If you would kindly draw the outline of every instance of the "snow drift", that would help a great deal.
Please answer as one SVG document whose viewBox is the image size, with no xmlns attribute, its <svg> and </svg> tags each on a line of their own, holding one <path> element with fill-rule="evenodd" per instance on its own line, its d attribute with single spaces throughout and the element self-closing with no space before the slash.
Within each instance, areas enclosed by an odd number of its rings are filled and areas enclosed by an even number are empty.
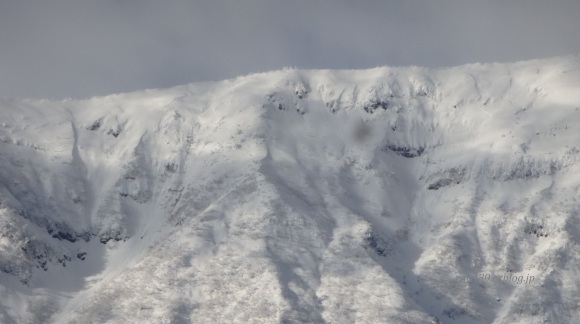
<svg viewBox="0 0 580 324">
<path fill-rule="evenodd" d="M 382 68 L 360 71 L 288 70 L 247 76 L 216 83 L 193 84 L 162 90 L 151 90 L 80 100 L 1 100 L 0 111 L 0 323 L 237 323 L 320 322 L 337 323 L 564 323 L 580 317 L 580 201 L 580 131 L 580 59 L 575 57 L 506 64 L 470 65 L 446 69 Z"/>
</svg>

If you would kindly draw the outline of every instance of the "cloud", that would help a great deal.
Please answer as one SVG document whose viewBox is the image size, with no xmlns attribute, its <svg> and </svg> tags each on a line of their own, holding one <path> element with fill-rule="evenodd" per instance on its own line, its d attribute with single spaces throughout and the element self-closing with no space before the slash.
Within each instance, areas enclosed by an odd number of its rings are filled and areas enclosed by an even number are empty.
<svg viewBox="0 0 580 324">
<path fill-rule="evenodd" d="M 148 88 L 157 88 L 198 81 L 216 80 L 285 67 L 346 69 L 393 65 L 447 66 L 473 62 L 513 61 L 535 58 L 580 53 L 580 1 L 564 0 L 463 1 L 453 0 L 425 1 L 417 0 L 395 1 L 250 0 L 244 1 L 211 0 L 138 0 L 88 0 L 18 1 L 0 0 L 0 97 L 26 97 L 75 98 Z"/>
</svg>

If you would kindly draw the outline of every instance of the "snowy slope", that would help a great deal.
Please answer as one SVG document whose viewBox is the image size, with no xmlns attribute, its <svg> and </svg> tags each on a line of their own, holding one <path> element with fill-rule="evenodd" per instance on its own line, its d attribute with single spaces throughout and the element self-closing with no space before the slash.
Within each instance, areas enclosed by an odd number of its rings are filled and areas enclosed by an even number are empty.
<svg viewBox="0 0 580 324">
<path fill-rule="evenodd" d="M 2 100 L 0 108 L 0 323 L 276 323 L 280 322 L 381 323 L 567 323 L 580 317 L 580 165 L 580 58 L 570 57 L 508 64 L 472 65 L 445 69 L 383 68 L 360 71 L 282 71 L 253 75 L 216 83 L 194 84 L 162 90 L 150 90 L 77 101 Z"/>
</svg>

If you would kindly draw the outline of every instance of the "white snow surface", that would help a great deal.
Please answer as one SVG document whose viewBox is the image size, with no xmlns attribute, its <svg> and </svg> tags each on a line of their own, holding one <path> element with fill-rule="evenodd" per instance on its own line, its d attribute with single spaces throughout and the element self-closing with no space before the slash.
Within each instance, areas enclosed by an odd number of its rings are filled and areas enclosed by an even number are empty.
<svg viewBox="0 0 580 324">
<path fill-rule="evenodd" d="M 505 64 L 478 64 L 442 69 L 384 67 L 361 71 L 287 70 L 246 76 L 221 82 L 196 84 L 79 100 L 0 100 L 0 323 L 571 323 L 580 319 L 580 60 L 578 56 Z"/>
</svg>

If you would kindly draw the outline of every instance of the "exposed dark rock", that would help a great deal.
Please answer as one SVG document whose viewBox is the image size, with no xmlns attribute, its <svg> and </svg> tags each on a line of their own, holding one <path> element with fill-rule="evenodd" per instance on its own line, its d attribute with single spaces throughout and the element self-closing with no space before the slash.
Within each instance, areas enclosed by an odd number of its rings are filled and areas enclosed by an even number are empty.
<svg viewBox="0 0 580 324">
<path fill-rule="evenodd" d="M 332 113 L 336 113 L 337 110 L 335 106 L 335 102 L 334 101 L 332 102 L 328 102 L 327 101 L 326 106 Z"/>
<path fill-rule="evenodd" d="M 65 240 L 73 243 L 81 239 L 85 241 L 85 242 L 89 242 L 91 238 L 91 234 L 89 232 L 77 233 L 71 230 L 66 228 L 66 226 L 58 225 L 48 225 L 47 230 L 48 234 L 52 235 L 52 237 L 61 240 Z"/>
<path fill-rule="evenodd" d="M 387 110 L 388 106 L 388 102 L 384 101 L 370 101 L 372 102 L 368 104 L 363 107 L 363 108 L 367 113 L 372 114 L 376 109 L 381 108 L 384 110 Z"/>
<path fill-rule="evenodd" d="M 174 163 L 167 163 L 165 166 L 165 170 L 172 173 L 176 172 L 178 168 L 178 165 Z"/>
<path fill-rule="evenodd" d="M 383 257 L 387 256 L 390 252 L 391 251 L 391 247 L 389 243 L 384 240 L 379 236 L 375 233 L 371 231 L 372 232 L 369 232 L 365 235 L 364 240 L 368 247 L 378 255 Z"/>
<path fill-rule="evenodd" d="M 437 190 L 444 187 L 454 184 L 458 184 L 462 182 L 466 174 L 466 169 L 463 167 L 456 167 L 434 174 L 428 181 L 430 183 L 427 190 Z"/>
<path fill-rule="evenodd" d="M 91 238 L 91 234 L 87 232 L 83 232 L 83 233 L 77 235 L 77 238 L 82 239 L 86 242 L 89 242 Z"/>
<path fill-rule="evenodd" d="M 95 121 L 92 125 L 88 127 L 88 130 L 93 131 L 98 130 L 101 126 L 101 120 L 96 120 L 98 121 Z"/>
<path fill-rule="evenodd" d="M 101 236 L 99 241 L 103 244 L 107 244 L 108 242 L 112 240 L 116 242 L 123 241 L 126 239 L 117 236 L 115 237 L 105 236 Z"/>
<path fill-rule="evenodd" d="M 53 238 L 56 238 L 60 240 L 66 240 L 72 243 L 76 242 L 78 237 L 75 235 L 68 233 L 59 231 L 55 234 L 52 235 Z"/>
<path fill-rule="evenodd" d="M 534 235 L 537 237 L 546 237 L 549 235 L 547 234 L 546 234 L 543 226 L 542 225 L 534 224 L 528 224 L 524 229 L 524 233 L 532 235 Z"/>
<path fill-rule="evenodd" d="M 424 147 L 415 148 L 398 146 L 393 144 L 386 145 L 386 149 L 390 150 L 396 153 L 397 154 L 407 158 L 412 158 L 420 156 L 424 153 Z"/>
<path fill-rule="evenodd" d="M 437 190 L 441 188 L 449 185 L 453 182 L 452 179 L 441 179 L 433 183 L 428 186 L 428 190 Z"/>
<path fill-rule="evenodd" d="M 69 262 L 72 260 L 70 256 L 66 255 L 61 256 L 63 257 L 57 259 L 57 261 L 63 265 L 63 267 L 66 267 L 66 261 L 70 261 Z"/>
<path fill-rule="evenodd" d="M 47 266 L 47 262 L 50 258 L 50 252 L 46 244 L 42 243 L 38 241 L 29 241 L 22 249 L 27 256 L 32 259 L 36 260 L 38 264 L 42 269 L 46 271 L 48 270 Z"/>
<path fill-rule="evenodd" d="M 111 129 L 106 133 L 109 135 L 111 135 L 115 137 L 116 139 L 120 134 L 120 130 L 115 130 Z"/>
</svg>

